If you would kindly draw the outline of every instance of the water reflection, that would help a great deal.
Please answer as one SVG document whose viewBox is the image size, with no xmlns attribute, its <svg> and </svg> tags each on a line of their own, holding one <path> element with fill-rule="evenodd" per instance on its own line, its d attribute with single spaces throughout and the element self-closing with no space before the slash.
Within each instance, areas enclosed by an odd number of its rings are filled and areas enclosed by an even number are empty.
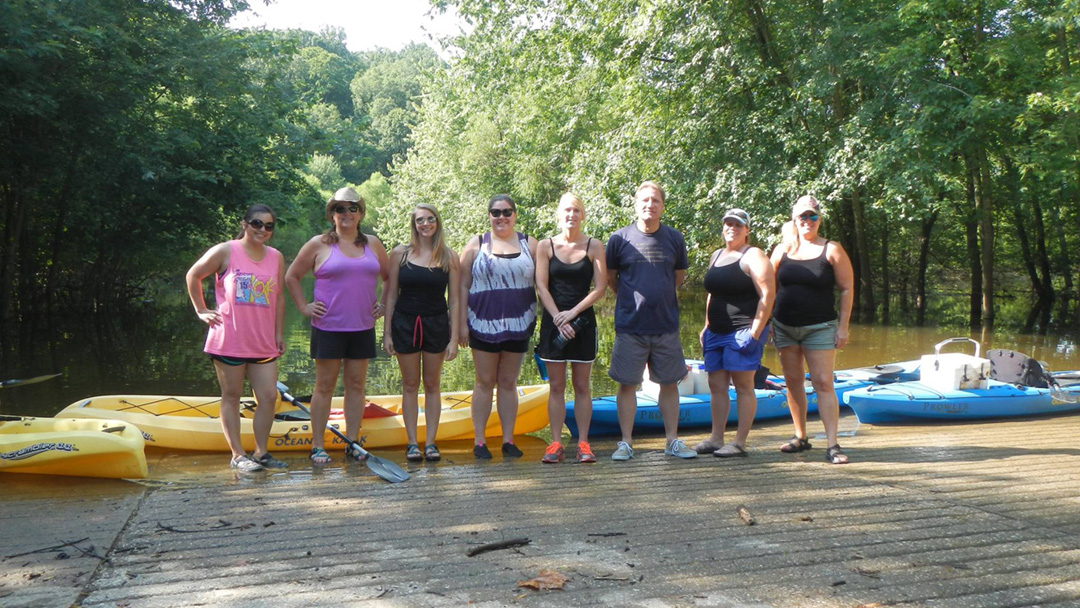
<svg viewBox="0 0 1080 608">
<path fill-rule="evenodd" d="M 0 349 L 0 379 L 25 378 L 58 371 L 63 375 L 44 383 L 0 390 L 0 412 L 8 414 L 50 416 L 76 400 L 93 395 L 118 394 L 214 395 L 219 391 L 210 361 L 201 350 L 205 334 L 185 298 L 147 304 L 118 318 L 108 318 L 89 325 L 70 318 L 44 334 L 37 333 L 28 338 L 5 340 Z M 837 355 L 837 369 L 914 359 L 933 351 L 934 344 L 953 336 L 969 336 L 981 341 L 984 349 L 1009 347 L 1047 362 L 1053 370 L 1079 369 L 1075 335 L 1019 335 L 1003 332 L 984 335 L 957 329 L 867 326 L 852 326 L 850 344 Z M 309 394 L 314 384 L 314 364 L 308 356 L 308 322 L 289 305 L 286 318 L 287 351 L 280 364 L 280 376 L 298 395 Z M 594 395 L 614 394 L 616 386 L 606 375 L 608 359 L 613 343 L 613 299 L 609 294 L 598 307 L 600 357 L 591 374 Z M 701 358 L 698 334 L 705 319 L 705 295 L 702 289 L 685 288 L 681 297 L 682 338 L 687 358 Z M 400 375 L 395 361 L 384 354 L 369 365 L 369 395 L 399 393 Z M 470 390 L 473 382 L 473 363 L 469 349 L 462 349 L 458 358 L 444 367 L 443 390 Z M 533 384 L 541 382 L 535 366 L 527 358 L 520 383 Z M 780 368 L 775 349 L 767 347 L 763 364 L 777 372 Z M 960 351 L 959 344 L 948 348 Z M 381 345 L 381 323 L 378 332 Z"/>
</svg>

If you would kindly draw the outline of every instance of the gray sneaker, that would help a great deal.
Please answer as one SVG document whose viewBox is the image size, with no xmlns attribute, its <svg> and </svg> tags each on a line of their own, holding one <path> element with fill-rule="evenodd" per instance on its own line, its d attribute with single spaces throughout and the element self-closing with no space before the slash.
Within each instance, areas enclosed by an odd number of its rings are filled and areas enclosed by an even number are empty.
<svg viewBox="0 0 1080 608">
<path fill-rule="evenodd" d="M 240 472 L 245 473 L 252 473 L 265 470 L 263 466 L 245 454 L 243 455 L 239 455 L 231 459 L 230 466 Z"/>
<path fill-rule="evenodd" d="M 288 464 L 276 458 L 268 452 L 261 457 L 255 459 L 264 469 L 288 469 Z"/>
<path fill-rule="evenodd" d="M 629 443 L 620 440 L 617 444 L 617 448 L 613 453 L 611 457 L 613 461 L 627 461 L 633 458 L 633 450 Z"/>
<path fill-rule="evenodd" d="M 690 448 L 680 439 L 675 439 L 665 447 L 665 455 L 674 456 L 687 459 L 691 458 L 695 458 L 699 455 L 695 450 Z"/>
</svg>

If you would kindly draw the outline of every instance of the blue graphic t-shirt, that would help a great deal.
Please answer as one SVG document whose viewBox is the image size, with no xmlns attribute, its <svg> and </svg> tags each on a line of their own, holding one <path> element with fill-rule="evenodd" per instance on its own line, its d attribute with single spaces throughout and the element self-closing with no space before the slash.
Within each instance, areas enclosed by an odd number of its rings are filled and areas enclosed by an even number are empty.
<svg viewBox="0 0 1080 608">
<path fill-rule="evenodd" d="M 675 281 L 675 271 L 688 269 L 688 258 L 684 235 L 663 223 L 655 233 L 643 233 L 635 223 L 621 229 L 612 234 L 607 243 L 606 258 L 608 269 L 618 272 L 618 289 L 616 294 L 615 331 L 629 334 L 654 335 L 679 331 L 679 311 Z"/>
</svg>

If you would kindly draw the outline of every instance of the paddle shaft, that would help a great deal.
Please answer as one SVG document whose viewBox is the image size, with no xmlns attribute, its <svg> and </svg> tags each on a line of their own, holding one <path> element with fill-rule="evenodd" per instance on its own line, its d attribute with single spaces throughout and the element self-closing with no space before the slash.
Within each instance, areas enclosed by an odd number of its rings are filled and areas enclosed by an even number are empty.
<svg viewBox="0 0 1080 608">
<path fill-rule="evenodd" d="M 384 480 L 394 483 L 398 483 L 409 479 L 409 474 L 395 464 L 378 457 L 365 450 L 358 442 L 349 439 L 346 435 L 333 425 L 328 423 L 327 427 L 340 439 L 345 442 L 354 450 L 366 456 L 365 463 L 371 471 Z M 288 388 L 284 384 L 279 382 L 277 387 L 283 398 L 310 416 L 310 410 L 288 392 Z"/>
</svg>

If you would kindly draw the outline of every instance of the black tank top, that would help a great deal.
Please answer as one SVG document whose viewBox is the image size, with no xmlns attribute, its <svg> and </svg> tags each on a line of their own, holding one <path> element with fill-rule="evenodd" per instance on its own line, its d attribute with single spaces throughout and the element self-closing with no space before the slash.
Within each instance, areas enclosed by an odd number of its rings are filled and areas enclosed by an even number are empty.
<svg viewBox="0 0 1080 608">
<path fill-rule="evenodd" d="M 589 294 L 594 273 L 592 262 L 587 254 L 577 262 L 570 264 L 562 262 L 555 253 L 553 241 L 549 238 L 549 244 L 551 248 L 551 260 L 549 264 L 549 290 L 556 305 L 560 311 L 569 310 L 579 303 Z M 594 312 L 592 306 L 580 315 L 594 317 Z M 591 236 L 586 247 L 586 252 L 591 244 Z"/>
<path fill-rule="evenodd" d="M 722 334 L 728 334 L 751 326 L 756 313 L 760 298 L 753 281 L 741 268 L 740 263 L 742 258 L 749 249 L 748 247 L 735 262 L 721 266 L 711 266 L 704 276 L 704 287 L 711 296 L 707 313 L 708 327 L 711 332 Z"/>
<path fill-rule="evenodd" d="M 783 255 L 777 273 L 778 291 L 774 311 L 774 317 L 783 324 L 796 327 L 812 325 L 837 319 L 834 290 L 836 285 L 834 271 L 826 256 L 828 241 L 826 242 L 819 257 L 808 260 L 797 260 L 789 258 L 786 251 Z"/>
<path fill-rule="evenodd" d="M 446 299 L 446 292 L 449 281 L 449 272 L 440 267 L 432 268 L 415 265 L 406 261 L 399 268 L 398 280 L 399 294 L 395 307 L 395 311 L 408 315 L 433 316 L 444 314 L 448 311 Z"/>
</svg>

